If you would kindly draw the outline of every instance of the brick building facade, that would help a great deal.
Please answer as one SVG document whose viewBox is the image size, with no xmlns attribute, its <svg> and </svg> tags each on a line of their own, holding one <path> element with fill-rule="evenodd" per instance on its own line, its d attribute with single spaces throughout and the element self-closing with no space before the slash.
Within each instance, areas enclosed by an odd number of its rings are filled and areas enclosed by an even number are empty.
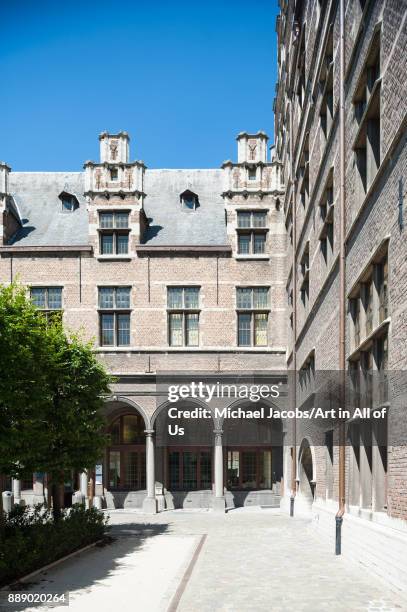
<svg viewBox="0 0 407 612">
<path fill-rule="evenodd" d="M 405 205 L 407 159 L 406 152 L 406 2 L 342 0 L 338 2 L 282 1 L 276 27 L 278 39 L 278 81 L 274 104 L 276 157 L 282 161 L 286 190 L 283 208 L 287 233 L 288 371 L 297 372 L 296 405 L 300 406 L 317 394 L 322 371 L 346 372 L 346 389 L 369 392 L 372 380 L 377 386 L 373 405 L 386 410 L 383 439 L 377 440 L 376 425 L 358 418 L 318 428 L 315 422 L 296 422 L 296 455 L 294 465 L 286 448 L 285 473 L 285 502 L 296 491 L 296 511 L 312 510 L 317 527 L 334 538 L 335 515 L 341 506 L 346 510 L 343 521 L 343 552 L 368 560 L 380 572 L 387 573 L 397 585 L 407 580 L 403 556 L 407 539 L 407 465 L 405 399 L 402 382 L 405 375 L 407 339 Z M 394 550 L 389 561 L 388 547 Z"/>
<path fill-rule="evenodd" d="M 82 173 L 13 173 L 4 163 L 1 167 L 3 224 L 0 268 L 2 284 L 17 279 L 26 286 L 37 306 L 48 312 L 61 310 L 66 328 L 83 330 L 85 337 L 94 340 L 97 355 L 118 379 L 105 406 L 112 444 L 96 470 L 96 492 L 108 507 L 142 507 L 149 511 L 171 507 L 212 506 L 221 507 L 255 503 L 279 504 L 282 475 L 282 448 L 256 442 L 256 435 L 249 446 L 229 433 L 226 447 L 227 422 L 202 425 L 205 432 L 198 442 L 156 443 L 161 419 L 164 428 L 167 399 L 160 386 L 165 373 L 172 373 L 170 380 L 180 374 L 203 374 L 213 381 L 234 380 L 242 374 L 261 371 L 264 377 L 285 370 L 285 280 L 286 238 L 282 205 L 281 164 L 268 160 L 267 134 L 238 134 L 238 162 L 226 161 L 219 170 L 148 170 L 141 161 L 129 162 L 129 135 L 122 133 L 100 135 L 100 162 L 86 162 Z M 44 486 L 43 477 L 37 474 L 32 493 L 24 491 L 25 499 L 42 499 Z M 71 484 L 86 493 L 86 475 Z M 244 405 L 231 398 L 225 405 Z M 201 405 L 191 400 L 188 407 Z"/>
</svg>

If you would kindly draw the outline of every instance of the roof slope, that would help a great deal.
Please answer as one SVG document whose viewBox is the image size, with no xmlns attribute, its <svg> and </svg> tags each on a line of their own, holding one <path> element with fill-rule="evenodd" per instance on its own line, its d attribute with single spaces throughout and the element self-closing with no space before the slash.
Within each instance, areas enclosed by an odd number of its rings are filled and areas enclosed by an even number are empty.
<svg viewBox="0 0 407 612">
<path fill-rule="evenodd" d="M 10 193 L 15 198 L 24 225 L 10 241 L 12 245 L 25 247 L 36 246 L 83 246 L 89 244 L 88 231 L 88 217 L 84 195 L 84 173 L 42 172 L 35 173 L 23 172 L 11 172 L 9 176 Z M 79 202 L 79 207 L 72 212 L 63 212 L 61 202 L 58 196 L 63 189 L 75 194 Z"/>
<path fill-rule="evenodd" d="M 224 203 L 221 195 L 223 188 L 223 170 L 197 170 L 147 169 L 145 175 L 145 183 L 144 190 L 146 194 L 144 207 L 149 223 L 144 242 L 152 246 L 193 246 L 228 245 L 226 230 Z M 199 206 L 193 211 L 182 208 L 180 200 L 180 195 L 187 189 L 198 195 Z"/>
<path fill-rule="evenodd" d="M 144 191 L 146 195 L 144 209 L 150 223 L 143 243 L 152 246 L 228 246 L 226 230 L 224 204 L 222 198 L 223 170 L 174 170 L 146 169 Z M 10 192 L 18 207 L 23 223 L 22 228 L 14 235 L 9 244 L 22 247 L 41 246 L 84 246 L 89 244 L 88 229 L 88 217 L 84 193 L 84 173 L 42 172 L 12 172 L 9 176 Z M 74 194 L 79 202 L 79 207 L 72 212 L 63 212 L 59 194 L 64 190 Z M 191 211 L 182 207 L 179 196 L 187 189 L 198 195 L 198 207 Z"/>
</svg>

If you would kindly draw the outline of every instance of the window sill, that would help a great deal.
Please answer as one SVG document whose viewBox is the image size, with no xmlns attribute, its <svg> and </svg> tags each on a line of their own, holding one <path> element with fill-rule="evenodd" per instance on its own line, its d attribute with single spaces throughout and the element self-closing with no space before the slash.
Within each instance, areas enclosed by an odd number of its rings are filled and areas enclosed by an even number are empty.
<svg viewBox="0 0 407 612">
<path fill-rule="evenodd" d="M 365 337 L 356 349 L 354 349 L 348 357 L 348 361 L 355 361 L 359 356 L 360 352 L 364 351 L 368 346 L 372 340 L 379 337 L 384 334 L 385 331 L 389 325 L 391 321 L 391 317 L 388 317 L 369 333 L 369 335 Z"/>
<path fill-rule="evenodd" d="M 251 346 L 244 347 L 242 346 L 211 346 L 205 347 L 201 346 L 197 347 L 171 347 L 167 346 L 157 347 L 139 347 L 132 345 L 127 346 L 99 346 L 94 349 L 96 353 L 125 353 L 125 352 L 142 354 L 158 354 L 181 353 L 227 353 L 249 353 L 286 354 L 286 347 L 272 346 L 255 347 Z"/>
<path fill-rule="evenodd" d="M 133 257 L 132 256 L 128 254 L 129 255 L 99 255 L 95 258 L 99 261 L 131 261 Z"/>
<path fill-rule="evenodd" d="M 235 257 L 236 260 L 251 260 L 249 261 L 258 260 L 270 260 L 270 255 L 266 254 L 236 254 Z"/>
</svg>

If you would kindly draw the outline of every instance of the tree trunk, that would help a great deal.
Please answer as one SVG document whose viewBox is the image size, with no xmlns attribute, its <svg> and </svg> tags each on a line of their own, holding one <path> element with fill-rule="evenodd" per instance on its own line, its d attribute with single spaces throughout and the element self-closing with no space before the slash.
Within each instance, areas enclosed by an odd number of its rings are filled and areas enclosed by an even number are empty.
<svg viewBox="0 0 407 612">
<path fill-rule="evenodd" d="M 89 470 L 88 472 L 89 476 L 88 485 L 88 494 L 89 508 L 93 508 L 94 488 L 94 470 Z"/>
<path fill-rule="evenodd" d="M 55 522 L 59 521 L 61 517 L 60 491 L 60 486 L 57 480 L 53 478 L 51 484 L 52 509 L 53 513 L 53 518 Z"/>
</svg>

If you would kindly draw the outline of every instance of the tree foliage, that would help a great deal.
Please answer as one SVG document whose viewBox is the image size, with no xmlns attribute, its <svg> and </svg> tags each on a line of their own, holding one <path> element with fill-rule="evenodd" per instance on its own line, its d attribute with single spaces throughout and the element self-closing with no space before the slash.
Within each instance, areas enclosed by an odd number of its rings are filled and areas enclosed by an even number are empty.
<svg viewBox="0 0 407 612">
<path fill-rule="evenodd" d="M 106 443 L 102 417 L 103 395 L 108 394 L 112 379 L 94 355 L 91 343 L 83 342 L 77 334 L 66 334 L 59 318 L 49 320 L 28 300 L 24 289 L 15 285 L 0 288 L 0 472 L 17 478 L 28 472 L 48 472 L 53 483 L 62 483 L 67 472 L 84 470 L 95 464 L 100 458 Z"/>
</svg>

